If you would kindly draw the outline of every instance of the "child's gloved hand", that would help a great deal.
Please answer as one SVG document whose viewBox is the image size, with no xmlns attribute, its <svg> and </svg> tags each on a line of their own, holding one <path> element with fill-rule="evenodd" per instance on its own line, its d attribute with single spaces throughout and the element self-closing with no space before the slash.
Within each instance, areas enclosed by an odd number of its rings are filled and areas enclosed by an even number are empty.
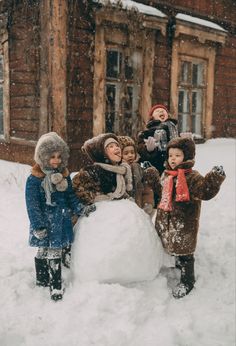
<svg viewBox="0 0 236 346">
<path fill-rule="evenodd" d="M 151 163 L 149 161 L 145 161 L 140 164 L 143 169 L 145 170 L 150 167 L 153 167 Z"/>
<path fill-rule="evenodd" d="M 225 172 L 224 171 L 223 166 L 214 166 L 212 170 L 213 172 L 218 174 L 222 176 L 225 176 Z"/>
<path fill-rule="evenodd" d="M 147 148 L 147 151 L 151 152 L 154 151 L 155 147 L 156 149 L 156 142 L 154 138 L 149 136 L 147 140 L 145 140 L 145 144 Z"/>
<path fill-rule="evenodd" d="M 42 229 L 40 230 L 34 230 L 33 233 L 36 238 L 40 240 L 44 239 L 47 235 L 47 231 L 46 229 Z"/>
<path fill-rule="evenodd" d="M 88 217 L 90 213 L 95 211 L 96 209 L 96 205 L 94 204 L 90 204 L 92 205 L 85 206 L 82 210 L 81 216 L 85 216 Z"/>
<path fill-rule="evenodd" d="M 153 210 L 153 208 L 152 204 L 148 203 L 145 203 L 143 209 L 148 215 L 152 215 L 151 214 Z"/>
</svg>

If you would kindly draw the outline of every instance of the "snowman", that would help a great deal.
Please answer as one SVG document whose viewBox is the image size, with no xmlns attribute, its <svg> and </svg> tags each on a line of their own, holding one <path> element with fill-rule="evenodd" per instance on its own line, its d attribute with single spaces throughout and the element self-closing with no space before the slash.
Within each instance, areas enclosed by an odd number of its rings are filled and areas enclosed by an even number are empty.
<svg viewBox="0 0 236 346">
<path fill-rule="evenodd" d="M 163 251 L 162 246 L 150 217 L 133 201 L 128 198 L 128 193 L 132 188 L 132 173 L 128 164 L 121 162 L 121 152 L 118 139 L 114 134 L 109 133 L 97 136 L 85 142 L 82 149 L 94 163 L 80 170 L 73 178 L 73 185 L 78 196 L 84 203 L 96 205 L 96 210 L 87 217 L 80 217 L 74 227 L 75 238 L 72 250 L 71 273 L 74 284 L 83 282 L 96 281 L 103 283 L 117 283 L 124 284 L 154 279 L 158 274 L 162 265 L 163 257 Z"/>
</svg>

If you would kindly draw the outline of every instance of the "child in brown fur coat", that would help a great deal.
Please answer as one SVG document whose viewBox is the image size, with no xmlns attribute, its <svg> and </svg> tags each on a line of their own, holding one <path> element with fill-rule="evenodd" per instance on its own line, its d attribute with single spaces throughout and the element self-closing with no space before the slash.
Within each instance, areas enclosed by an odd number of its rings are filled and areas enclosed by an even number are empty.
<svg viewBox="0 0 236 346">
<path fill-rule="evenodd" d="M 162 241 L 163 246 L 170 255 L 176 256 L 176 267 L 181 270 L 181 278 L 179 283 L 172 291 L 174 298 L 181 298 L 188 294 L 193 289 L 195 281 L 194 270 L 194 253 L 196 248 L 200 214 L 201 204 L 201 200 L 210 200 L 218 193 L 221 185 L 225 178 L 225 174 L 223 170 L 222 166 L 215 166 L 204 178 L 198 171 L 191 169 L 194 165 L 195 149 L 195 145 L 192 139 L 178 137 L 170 141 L 167 147 L 167 151 L 168 159 L 166 163 L 166 169 L 158 183 L 158 192 L 162 191 L 161 200 L 158 206 L 155 224 L 156 229 Z"/>
<path fill-rule="evenodd" d="M 150 167 L 146 169 L 142 168 L 140 164 L 137 162 L 137 152 L 134 140 L 130 137 L 126 136 L 118 136 L 119 141 L 121 149 L 122 160 L 130 165 L 132 171 L 133 185 L 133 189 L 130 194 L 134 198 L 137 205 L 144 210 L 147 214 L 151 215 L 153 211 L 154 203 L 154 194 L 151 185 L 153 185 L 155 180 L 158 179 L 159 174 L 155 167 Z"/>
</svg>

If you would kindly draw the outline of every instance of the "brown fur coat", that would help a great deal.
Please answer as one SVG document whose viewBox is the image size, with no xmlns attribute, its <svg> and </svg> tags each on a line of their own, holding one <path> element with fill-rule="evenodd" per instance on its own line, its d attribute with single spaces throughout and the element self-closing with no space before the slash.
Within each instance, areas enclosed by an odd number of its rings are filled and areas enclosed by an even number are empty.
<svg viewBox="0 0 236 346">
<path fill-rule="evenodd" d="M 173 210 L 167 212 L 157 208 L 157 212 L 155 224 L 156 229 L 161 239 L 163 246 L 169 254 L 176 255 L 184 255 L 193 254 L 196 248 L 200 214 L 202 200 L 210 200 L 218 193 L 221 185 L 225 178 L 213 171 L 210 171 L 204 178 L 200 173 L 195 170 L 191 170 L 193 171 L 186 174 L 186 179 L 190 196 L 190 202 L 175 202 L 175 186 L 172 198 Z M 191 168 L 195 162 L 190 160 L 181 164 L 178 168 Z M 160 192 L 161 183 L 160 178 L 156 185 L 156 186 Z M 161 179 L 165 179 L 166 173 L 164 172 Z M 174 186 L 176 182 L 176 177 L 174 180 Z"/>
<path fill-rule="evenodd" d="M 94 203 L 96 195 L 101 194 L 106 194 L 110 192 L 114 192 L 116 188 L 116 174 L 112 172 L 106 171 L 99 166 L 93 164 L 82 169 L 75 175 L 72 181 L 74 191 L 81 201 L 85 204 L 90 204 Z"/>
<path fill-rule="evenodd" d="M 150 167 L 145 170 L 140 166 L 140 164 L 135 162 L 131 165 L 133 181 L 133 187 L 132 196 L 135 200 L 136 204 L 141 208 L 143 208 L 146 203 L 151 205 L 154 206 L 154 193 L 152 187 L 155 183 L 159 177 L 159 174 L 155 167 Z"/>
</svg>

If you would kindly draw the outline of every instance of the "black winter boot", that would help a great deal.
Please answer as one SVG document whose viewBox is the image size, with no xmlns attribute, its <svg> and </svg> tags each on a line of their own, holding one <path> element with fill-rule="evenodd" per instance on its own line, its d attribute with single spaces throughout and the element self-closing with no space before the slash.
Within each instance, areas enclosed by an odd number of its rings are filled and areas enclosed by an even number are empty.
<svg viewBox="0 0 236 346">
<path fill-rule="evenodd" d="M 45 287 L 49 286 L 49 269 L 47 259 L 42 259 L 35 257 L 35 261 L 36 279 L 36 285 Z"/>
<path fill-rule="evenodd" d="M 178 266 L 181 271 L 181 276 L 180 283 L 173 289 L 172 293 L 175 298 L 181 298 L 189 294 L 193 288 L 194 286 L 195 281 L 194 270 L 194 256 L 192 255 L 188 255 L 186 256 L 180 256 L 178 257 L 179 261 Z"/>
<path fill-rule="evenodd" d="M 49 271 L 50 287 L 50 291 L 51 299 L 55 301 L 60 300 L 62 299 L 63 295 L 62 285 L 61 272 L 61 259 L 57 258 L 58 259 L 50 259 L 49 262 Z"/>
<path fill-rule="evenodd" d="M 66 268 L 70 268 L 71 260 L 71 245 L 69 245 L 65 247 L 62 250 L 62 263 Z"/>
</svg>

